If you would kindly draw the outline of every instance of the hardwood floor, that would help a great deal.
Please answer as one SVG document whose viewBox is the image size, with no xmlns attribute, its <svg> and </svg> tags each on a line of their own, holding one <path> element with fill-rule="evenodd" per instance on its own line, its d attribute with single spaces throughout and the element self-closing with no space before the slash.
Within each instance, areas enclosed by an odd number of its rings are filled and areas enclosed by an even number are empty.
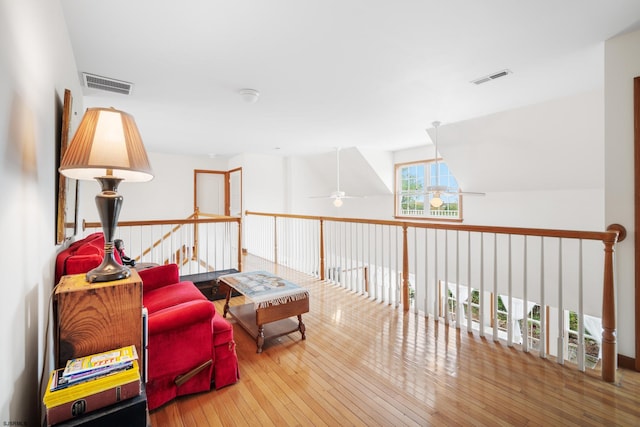
<svg viewBox="0 0 640 427">
<path fill-rule="evenodd" d="M 640 426 L 640 372 L 619 370 L 616 384 L 608 384 L 599 379 L 599 372 L 580 373 L 572 366 L 560 366 L 553 360 L 543 360 L 533 353 L 527 354 L 499 343 L 450 328 L 442 321 L 438 322 L 377 303 L 298 273 L 248 258 L 244 269 L 271 271 L 310 290 L 310 312 L 303 316 L 307 337 L 303 342 L 298 332 L 266 342 L 263 354 L 256 354 L 256 344 L 238 325 L 234 326 L 241 377 L 239 382 L 223 389 L 179 398 L 152 412 L 151 419 L 153 427 L 243 425 L 252 426 L 317 425 L 322 426 L 479 425 Z M 235 297 L 232 304 L 242 303 L 245 297 Z M 216 301 L 216 307 L 221 313 L 223 301 Z"/>
</svg>

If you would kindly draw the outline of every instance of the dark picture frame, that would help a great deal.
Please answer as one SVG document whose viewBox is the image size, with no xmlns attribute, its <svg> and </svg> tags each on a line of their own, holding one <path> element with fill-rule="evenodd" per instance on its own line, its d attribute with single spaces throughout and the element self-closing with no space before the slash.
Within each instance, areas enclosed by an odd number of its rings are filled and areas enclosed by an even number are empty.
<svg viewBox="0 0 640 427">
<path fill-rule="evenodd" d="M 77 180 L 68 178 L 58 172 L 62 159 L 68 147 L 72 112 L 72 95 L 69 89 L 65 88 L 61 122 L 61 129 L 59 143 L 57 151 L 55 171 L 56 177 L 56 244 L 61 244 L 68 239 L 74 236 L 77 232 L 77 210 L 78 184 Z"/>
</svg>

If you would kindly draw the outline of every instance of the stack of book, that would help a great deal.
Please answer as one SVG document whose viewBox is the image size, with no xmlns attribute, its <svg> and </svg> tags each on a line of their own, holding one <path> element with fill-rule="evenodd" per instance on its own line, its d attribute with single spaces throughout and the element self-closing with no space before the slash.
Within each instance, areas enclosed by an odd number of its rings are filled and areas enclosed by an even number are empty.
<svg viewBox="0 0 640 427">
<path fill-rule="evenodd" d="M 48 425 L 52 425 L 132 397 L 138 396 L 141 391 L 140 373 L 136 349 L 134 345 L 75 359 L 69 360 L 64 368 L 52 371 L 43 401 L 46 408 Z"/>
</svg>

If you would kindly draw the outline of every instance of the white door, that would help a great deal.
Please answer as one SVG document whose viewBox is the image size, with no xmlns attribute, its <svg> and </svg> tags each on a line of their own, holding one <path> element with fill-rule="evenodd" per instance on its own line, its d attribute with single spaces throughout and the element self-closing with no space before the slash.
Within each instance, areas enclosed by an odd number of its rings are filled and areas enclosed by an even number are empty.
<svg viewBox="0 0 640 427">
<path fill-rule="evenodd" d="M 214 215 L 225 215 L 225 173 L 213 171 L 196 171 L 195 176 L 195 199 L 194 203 L 196 208 L 198 208 L 200 213 Z"/>
<path fill-rule="evenodd" d="M 229 213 L 230 216 L 242 216 L 242 169 L 237 169 L 229 172 L 229 178 L 230 204 Z"/>
</svg>

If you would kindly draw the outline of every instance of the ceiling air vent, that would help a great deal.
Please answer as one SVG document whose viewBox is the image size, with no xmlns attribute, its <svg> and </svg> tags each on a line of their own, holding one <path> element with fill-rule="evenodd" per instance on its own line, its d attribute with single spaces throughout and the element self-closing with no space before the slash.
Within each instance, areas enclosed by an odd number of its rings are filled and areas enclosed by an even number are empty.
<svg viewBox="0 0 640 427">
<path fill-rule="evenodd" d="M 134 85 L 131 83 L 101 76 L 91 74 L 82 72 L 82 74 L 84 83 L 86 87 L 96 89 L 128 95 L 130 95 Z"/>
<path fill-rule="evenodd" d="M 506 69 L 499 71 L 486 76 L 481 77 L 477 79 L 471 81 L 471 83 L 473 83 L 477 85 L 488 82 L 507 75 L 512 73 L 510 70 Z"/>
</svg>

